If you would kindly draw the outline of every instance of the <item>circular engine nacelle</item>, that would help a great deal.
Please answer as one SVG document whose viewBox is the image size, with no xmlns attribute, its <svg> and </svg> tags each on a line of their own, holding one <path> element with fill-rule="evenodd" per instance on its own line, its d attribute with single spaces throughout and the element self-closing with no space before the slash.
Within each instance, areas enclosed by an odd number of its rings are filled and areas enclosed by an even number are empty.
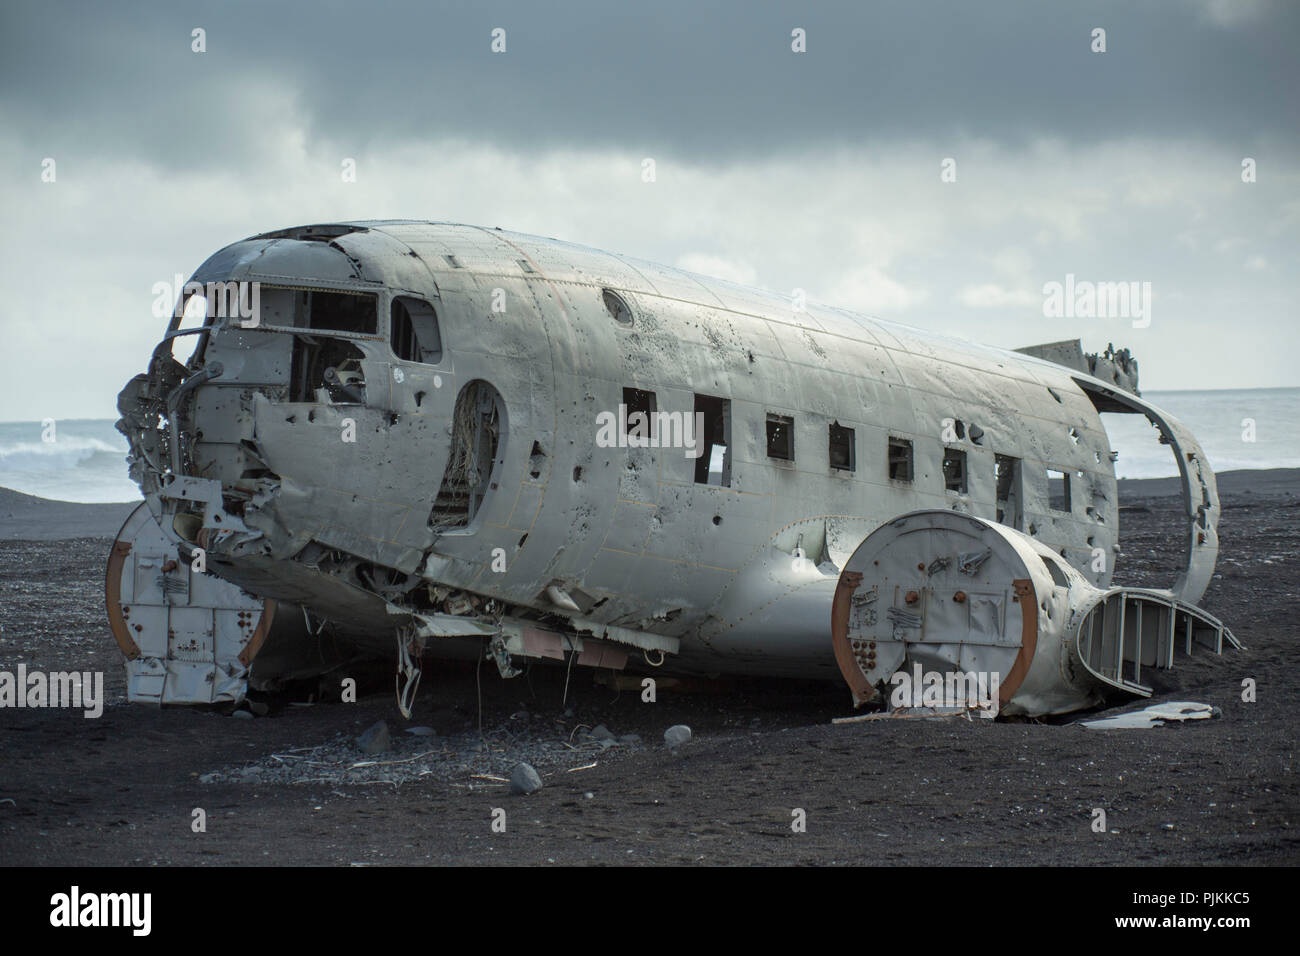
<svg viewBox="0 0 1300 956">
<path fill-rule="evenodd" d="M 969 707 L 1000 713 L 1059 713 L 1088 706 L 1099 700 L 1099 683 L 1076 661 L 1070 625 L 1071 608 L 1095 601 L 1101 593 L 1046 545 L 1003 525 L 952 510 L 925 510 L 905 514 L 882 525 L 860 544 L 841 572 L 832 607 L 832 636 L 837 663 L 858 705 L 874 700 L 884 688 L 890 706 Z"/>
</svg>

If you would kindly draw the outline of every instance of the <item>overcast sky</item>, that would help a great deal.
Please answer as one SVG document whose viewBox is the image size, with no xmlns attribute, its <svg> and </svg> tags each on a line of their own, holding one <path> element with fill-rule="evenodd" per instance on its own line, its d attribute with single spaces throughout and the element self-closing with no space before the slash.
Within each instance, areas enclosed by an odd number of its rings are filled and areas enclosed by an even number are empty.
<svg viewBox="0 0 1300 956">
<path fill-rule="evenodd" d="M 1300 56 L 1300 4 L 1278 0 L 1168 0 L 1164 2 L 859 2 L 775 3 L 643 2 L 401 3 L 5 3 L 0 9 L 0 330 L 9 361 L 0 398 L 0 420 L 115 416 L 116 391 L 144 365 L 166 322 L 152 316 L 153 283 L 191 272 L 215 249 L 251 234 L 297 224 L 347 219 L 426 218 L 498 226 L 592 245 L 861 310 L 897 321 L 1010 347 L 1081 336 L 1088 349 L 1128 345 L 1139 359 L 1143 389 L 1300 386 Z M 1078 280 L 1152 283 L 1150 327 L 1121 318 L 1045 318 L 1043 285 Z M 791 51 L 793 29 L 806 30 L 806 52 Z M 206 30 L 206 52 L 192 52 L 194 28 Z M 493 29 L 505 29 L 505 53 L 491 51 Z M 342 182 L 341 163 L 356 160 L 356 182 Z M 1244 158 L 1254 159 L 1257 182 L 1242 182 Z M 941 181 L 944 159 L 955 160 L 956 182 Z M 642 181 L 643 159 L 655 159 L 656 181 Z M 1105 52 L 1093 52 L 1095 27 L 1105 29 Z M 45 160 L 54 159 L 55 182 L 42 181 Z"/>
</svg>

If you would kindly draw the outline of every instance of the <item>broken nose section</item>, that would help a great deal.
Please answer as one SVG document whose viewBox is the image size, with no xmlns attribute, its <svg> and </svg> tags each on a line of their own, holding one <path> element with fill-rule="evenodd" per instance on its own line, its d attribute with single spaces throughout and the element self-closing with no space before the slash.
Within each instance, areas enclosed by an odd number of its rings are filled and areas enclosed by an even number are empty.
<svg viewBox="0 0 1300 956">
<path fill-rule="evenodd" d="M 1227 629 L 1212 616 L 1164 591 L 1117 588 L 1101 591 L 1043 543 L 1005 526 L 953 511 L 931 510 L 908 513 L 883 525 L 866 538 L 843 567 L 832 608 L 832 636 L 836 660 L 858 706 L 885 696 L 886 707 L 965 708 L 1025 715 L 1065 713 L 1097 704 L 1110 687 L 1145 696 L 1152 688 L 1139 681 L 1142 669 L 1173 668 L 1176 650 L 1190 655 L 1194 646 L 1220 653 L 1224 644 L 1240 647 Z"/>
</svg>

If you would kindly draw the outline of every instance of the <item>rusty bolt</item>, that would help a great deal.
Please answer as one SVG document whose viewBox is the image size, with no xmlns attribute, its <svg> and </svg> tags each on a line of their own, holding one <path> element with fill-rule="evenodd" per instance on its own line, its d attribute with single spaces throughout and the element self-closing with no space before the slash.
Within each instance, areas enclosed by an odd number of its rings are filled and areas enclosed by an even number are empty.
<svg viewBox="0 0 1300 956">
<path fill-rule="evenodd" d="M 967 595 L 964 591 L 959 590 L 954 593 L 953 598 L 954 602 L 959 603 L 965 603 Z"/>
<path fill-rule="evenodd" d="M 913 590 L 914 591 L 908 591 L 905 596 L 905 604 L 913 605 L 919 602 L 919 593 Z"/>
<path fill-rule="evenodd" d="M 134 624 L 136 625 L 133 625 L 134 629 L 138 632 L 142 632 L 142 625 L 138 624 Z"/>
<path fill-rule="evenodd" d="M 922 562 L 917 565 L 918 570 L 924 571 L 926 567 L 926 565 Z"/>
<path fill-rule="evenodd" d="M 876 642 L 874 641 L 870 641 L 868 647 L 874 650 L 876 646 Z"/>
</svg>

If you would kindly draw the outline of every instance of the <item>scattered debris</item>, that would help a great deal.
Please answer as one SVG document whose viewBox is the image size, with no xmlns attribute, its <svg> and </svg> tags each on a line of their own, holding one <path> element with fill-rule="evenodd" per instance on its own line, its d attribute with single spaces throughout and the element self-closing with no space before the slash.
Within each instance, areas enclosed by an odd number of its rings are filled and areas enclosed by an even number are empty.
<svg viewBox="0 0 1300 956">
<path fill-rule="evenodd" d="M 1099 719 L 1079 722 L 1081 726 L 1096 729 L 1143 729 L 1163 726 L 1168 723 L 1217 718 L 1221 716 L 1220 708 L 1207 704 L 1184 701 L 1176 701 L 1152 705 L 1139 711 L 1129 712 Z"/>
<path fill-rule="evenodd" d="M 405 733 L 417 736 L 435 736 L 436 734 L 433 728 L 426 726 L 413 726 L 405 728 Z"/>
<path fill-rule="evenodd" d="M 832 724 L 847 724 L 892 719 L 946 719 L 956 717 L 964 717 L 969 720 L 972 713 L 984 715 L 988 713 L 983 707 L 967 705 L 967 706 L 902 707 L 886 712 L 876 712 L 854 716 L 833 718 Z"/>
<path fill-rule="evenodd" d="M 403 734 L 390 726 L 388 745 L 384 751 L 364 751 L 359 737 L 344 733 L 314 746 L 278 750 L 242 764 L 220 768 L 199 778 L 205 784 L 263 785 L 390 785 L 396 787 L 418 781 L 438 781 L 474 789 L 483 788 L 482 780 L 494 787 L 506 783 L 517 764 L 523 762 L 546 774 L 591 768 L 598 756 L 615 751 L 631 754 L 645 746 L 639 742 L 599 740 L 580 728 L 552 727 L 548 722 L 535 719 L 520 727 L 521 721 L 505 721 L 482 735 L 474 727 L 439 735 L 426 727 L 424 733 Z M 254 767 L 259 771 L 255 776 L 245 773 Z M 365 733 L 378 732 L 375 726 Z"/>
</svg>

